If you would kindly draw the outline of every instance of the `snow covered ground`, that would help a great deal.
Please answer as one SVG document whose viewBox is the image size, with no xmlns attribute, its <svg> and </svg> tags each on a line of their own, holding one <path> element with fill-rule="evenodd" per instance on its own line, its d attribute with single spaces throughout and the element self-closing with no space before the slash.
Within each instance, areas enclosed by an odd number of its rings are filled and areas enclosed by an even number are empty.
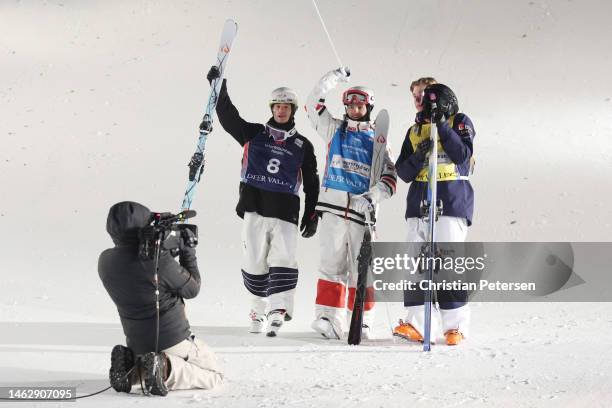
<svg viewBox="0 0 612 408">
<path fill-rule="evenodd" d="M 303 100 L 321 74 L 338 66 L 310 1 L 29 1 L 0 1 L 0 244 L 0 385 L 76 385 L 80 395 L 105 387 L 110 348 L 123 340 L 116 312 L 97 276 L 97 255 L 111 243 L 104 229 L 108 207 L 119 200 L 135 200 L 161 211 L 178 210 L 208 86 L 204 76 L 213 59 L 222 23 L 228 16 L 239 22 L 239 32 L 228 68 L 228 89 L 242 115 L 253 122 L 268 119 L 267 97 L 271 89 L 283 85 L 294 87 Z M 476 130 L 476 216 L 468 238 L 474 241 L 610 241 L 612 184 L 606 178 L 612 167 L 611 35 L 608 20 L 612 7 L 606 0 L 565 1 L 387 0 L 379 1 L 318 1 L 343 62 L 352 68 L 352 84 L 367 84 L 377 92 L 377 108 L 387 108 L 391 116 L 391 142 L 396 152 L 414 115 L 408 84 L 418 76 L 433 75 L 456 90 L 462 109 L 472 117 Z M 375 330 L 379 339 L 357 347 L 322 340 L 309 330 L 315 291 L 318 239 L 300 240 L 300 274 L 295 317 L 276 340 L 244 333 L 248 305 L 240 276 L 239 219 L 234 215 L 241 149 L 218 125 L 207 145 L 207 167 L 194 204 L 202 235 L 198 253 L 205 284 L 199 297 L 187 303 L 193 329 L 216 349 L 226 369 L 227 383 L 215 392 L 178 392 L 163 400 L 110 392 L 77 402 L 89 406 L 136 406 L 140 404 L 203 404 L 220 407 L 329 406 L 388 406 L 395 404 L 422 406 L 612 406 L 611 304 L 607 303 L 474 304 L 472 337 L 458 348 L 436 345 L 430 354 L 421 353 L 419 346 L 394 343 L 388 336 L 390 323 L 403 315 L 399 305 L 380 305 Z M 378 228 L 383 241 L 403 240 L 404 184 L 395 197 L 383 205 Z M 322 168 L 323 146 L 300 110 L 296 117 L 298 129 L 313 141 Z M 340 89 L 330 95 L 330 108 L 340 114 Z"/>
<path fill-rule="evenodd" d="M 376 328 L 381 338 L 356 347 L 337 341 L 327 341 L 317 337 L 303 325 L 289 329 L 276 339 L 246 334 L 244 328 L 226 325 L 195 326 L 194 330 L 215 348 L 226 370 L 227 381 L 223 387 L 212 392 L 196 391 L 172 392 L 167 399 L 141 397 L 137 392 L 129 396 L 112 391 L 77 403 L 86 406 L 132 406 L 136 404 L 181 406 L 201 402 L 207 406 L 230 407 L 275 407 L 368 406 L 383 407 L 399 405 L 449 407 L 460 406 L 509 407 L 609 406 L 612 394 L 609 388 L 612 357 L 608 339 L 612 322 L 607 304 L 520 304 L 511 306 L 500 304 L 474 304 L 474 314 L 477 320 L 471 338 L 459 347 L 435 346 L 430 354 L 423 353 L 420 346 L 397 343 L 385 337 L 383 323 Z M 0 347 L 2 385 L 76 385 L 79 394 L 94 392 L 107 386 L 106 372 L 109 364 L 109 346 L 123 340 L 119 324 L 71 322 L 47 322 L 17 323 L 5 322 L 0 324 L 3 335 Z"/>
</svg>

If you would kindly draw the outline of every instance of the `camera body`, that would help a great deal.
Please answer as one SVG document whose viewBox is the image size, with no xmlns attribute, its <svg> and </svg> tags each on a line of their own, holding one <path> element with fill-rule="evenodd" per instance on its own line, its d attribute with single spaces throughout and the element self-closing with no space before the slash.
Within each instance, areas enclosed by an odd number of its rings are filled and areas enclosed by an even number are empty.
<svg viewBox="0 0 612 408">
<path fill-rule="evenodd" d="M 193 224 L 178 223 L 186 218 L 183 213 L 176 215 L 169 213 L 153 213 L 153 223 L 139 230 L 139 257 L 144 260 L 151 260 L 155 258 L 156 250 L 156 245 L 160 246 L 160 252 L 169 251 L 172 256 L 177 256 L 183 247 L 195 248 L 198 243 L 198 229 L 197 225 Z"/>
</svg>

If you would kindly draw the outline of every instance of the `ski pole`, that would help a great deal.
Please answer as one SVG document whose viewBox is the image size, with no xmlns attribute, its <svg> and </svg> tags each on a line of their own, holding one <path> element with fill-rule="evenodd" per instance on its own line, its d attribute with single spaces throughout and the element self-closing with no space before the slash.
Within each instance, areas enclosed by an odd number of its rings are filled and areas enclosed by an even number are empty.
<svg viewBox="0 0 612 408">
<path fill-rule="evenodd" d="M 426 279 L 428 287 L 425 292 L 424 311 L 425 328 L 424 333 L 423 351 L 430 351 L 431 347 L 431 319 L 433 291 L 432 287 L 434 262 L 432 261 L 435 256 L 436 251 L 435 247 L 436 237 L 435 225 L 438 213 L 437 204 L 437 157 L 438 153 L 437 146 L 438 139 L 437 134 L 437 128 L 432 115 L 430 129 L 432 145 L 429 159 L 428 180 L 429 184 L 428 193 L 429 206 L 428 210 L 429 216 L 428 222 L 429 226 L 428 236 L 429 246 L 429 266 L 426 272 Z M 435 111 L 435 104 L 432 104 L 432 111 Z"/>
<path fill-rule="evenodd" d="M 331 37 L 328 31 L 317 4 L 316 0 L 312 0 L 313 4 L 318 16 L 324 30 L 328 39 L 329 43 L 338 62 L 339 66 L 340 67 L 344 67 L 344 66 L 341 61 L 333 42 Z"/>
</svg>

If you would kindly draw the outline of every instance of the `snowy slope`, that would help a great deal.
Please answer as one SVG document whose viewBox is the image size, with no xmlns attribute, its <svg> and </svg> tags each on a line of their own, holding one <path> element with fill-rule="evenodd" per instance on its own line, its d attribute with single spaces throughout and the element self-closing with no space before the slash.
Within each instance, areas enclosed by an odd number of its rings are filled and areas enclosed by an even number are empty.
<svg viewBox="0 0 612 408">
<path fill-rule="evenodd" d="M 205 338 L 215 349 L 226 370 L 227 381 L 222 388 L 211 392 L 195 391 L 173 392 L 165 399 L 141 397 L 135 390 L 129 397 L 111 392 L 78 402 L 85 406 L 133 406 L 147 402 L 147 406 L 188 406 L 194 403 L 223 407 L 267 407 L 388 406 L 399 405 L 449 407 L 460 406 L 509 407 L 609 406 L 612 396 L 609 389 L 612 355 L 605 337 L 610 335 L 609 306 L 600 304 L 576 305 L 520 305 L 512 309 L 500 304 L 487 305 L 477 304 L 474 308 L 478 320 L 472 338 L 460 347 L 435 346 L 430 354 L 423 353 L 420 346 L 395 343 L 389 339 L 371 341 L 357 347 L 318 338 L 308 331 L 286 332 L 282 337 L 274 339 L 247 334 L 243 328 L 223 326 L 194 326 L 195 332 Z M 94 392 L 107 386 L 106 372 L 108 368 L 110 345 L 121 341 L 121 329 L 118 324 L 80 323 L 1 323 L 3 341 L 0 350 L 2 384 L 76 385 L 80 394 Z M 46 333 L 44 339 L 35 339 L 42 332 Z M 584 312 L 587 308 L 591 315 L 585 318 Z"/>
<path fill-rule="evenodd" d="M 0 1 L 0 231 L 0 280 L 0 383 L 84 381 L 78 392 L 93 391 L 103 384 L 110 347 L 121 339 L 116 312 L 97 277 L 97 255 L 111 244 L 104 230 L 107 209 L 118 200 L 135 200 L 161 211 L 178 210 L 208 86 L 204 76 L 211 62 L 224 19 L 232 16 L 241 26 L 227 71 L 229 93 L 247 121 L 264 121 L 268 118 L 267 97 L 272 88 L 291 85 L 303 100 L 317 79 L 337 64 L 310 1 L 279 2 L 271 1 L 5 1 Z M 606 178 L 612 167 L 612 83 L 608 80 L 612 39 L 607 20 L 612 8 L 607 1 L 389 1 L 320 1 L 320 8 L 343 62 L 353 70 L 352 84 L 367 84 L 376 90 L 377 108 L 388 108 L 391 118 L 391 142 L 396 152 L 414 115 L 409 89 L 410 80 L 431 74 L 455 89 L 462 109 L 472 117 L 476 130 L 476 217 L 468 239 L 499 241 L 610 241 L 612 184 Z M 218 349 L 229 371 L 226 387 L 215 393 L 181 393 L 172 399 L 177 404 L 202 401 L 218 406 L 299 406 L 360 403 L 387 406 L 392 401 L 430 405 L 533 406 L 611 404 L 612 397 L 603 385 L 610 382 L 610 351 L 603 345 L 612 332 L 609 304 L 476 305 L 472 339 L 457 350 L 438 346 L 430 356 L 419 354 L 416 346 L 372 345 L 357 350 L 319 340 L 307 329 L 312 316 L 319 240 L 300 240 L 300 269 L 295 321 L 287 325 L 287 337 L 270 342 L 243 335 L 248 302 L 240 279 L 239 220 L 235 215 L 241 148 L 218 126 L 207 144 L 207 168 L 194 203 L 202 235 L 199 256 L 205 284 L 200 296 L 189 303 L 190 323 Z M 407 186 L 401 184 L 397 196 L 384 204 L 378 227 L 383 241 L 403 240 L 402 217 Z M 296 117 L 299 130 L 313 141 L 322 168 L 323 146 L 300 110 Z M 96 405 L 142 403 L 140 398 L 120 399 L 112 393 L 82 403 Z M 376 330 L 383 338 L 389 331 L 385 308 L 381 306 Z M 331 109 L 340 114 L 339 89 L 328 98 Z M 392 304 L 391 320 L 401 317 L 401 309 Z"/>
</svg>

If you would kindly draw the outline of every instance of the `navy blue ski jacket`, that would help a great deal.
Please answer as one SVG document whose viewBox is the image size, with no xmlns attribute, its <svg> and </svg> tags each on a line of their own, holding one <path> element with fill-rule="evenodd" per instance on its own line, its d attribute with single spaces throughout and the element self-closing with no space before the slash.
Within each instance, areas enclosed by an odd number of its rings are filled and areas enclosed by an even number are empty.
<svg viewBox="0 0 612 408">
<path fill-rule="evenodd" d="M 241 181 L 239 188 L 239 201 L 236 208 L 237 215 L 243 219 L 245 212 L 254 212 L 264 217 L 277 218 L 297 225 L 300 211 L 300 197 L 296 194 L 267 190 L 252 184 Z M 264 124 L 248 122 L 242 118 L 229 96 L 227 90 L 227 80 L 224 79 L 220 91 L 216 110 L 219 121 L 225 131 L 231 135 L 239 144 L 245 148 L 241 164 L 244 170 L 249 163 L 248 157 L 258 154 L 254 149 L 264 136 L 266 128 Z M 294 166 L 299 165 L 300 169 L 299 179 L 303 182 L 303 189 L 305 197 L 304 213 L 308 216 L 314 214 L 319 192 L 319 179 L 316 158 L 313 145 L 307 138 L 296 132 L 291 143 L 299 145 L 303 153 L 301 157 L 297 157 L 293 160 L 299 159 L 301 163 L 290 163 Z M 278 128 L 288 125 L 288 131 L 294 124 L 281 125 L 275 124 L 272 117 L 268 123 Z M 266 162 L 260 165 L 265 169 Z"/>
<path fill-rule="evenodd" d="M 472 224 L 474 201 L 474 192 L 469 180 L 472 165 L 473 143 L 475 132 L 473 125 L 468 116 L 462 113 L 458 113 L 446 121 L 441 122 L 437 125 L 439 138 L 437 197 L 443 204 L 443 215 L 463 218 L 467 220 L 468 225 Z M 403 142 L 401 151 L 395 166 L 399 177 L 410 185 L 407 197 L 407 204 L 405 218 L 420 217 L 420 203 L 427 198 L 427 160 L 419 160 L 418 156 L 414 154 L 417 144 L 430 136 L 430 124 L 421 122 L 417 117 L 417 123 L 410 127 Z"/>
</svg>

